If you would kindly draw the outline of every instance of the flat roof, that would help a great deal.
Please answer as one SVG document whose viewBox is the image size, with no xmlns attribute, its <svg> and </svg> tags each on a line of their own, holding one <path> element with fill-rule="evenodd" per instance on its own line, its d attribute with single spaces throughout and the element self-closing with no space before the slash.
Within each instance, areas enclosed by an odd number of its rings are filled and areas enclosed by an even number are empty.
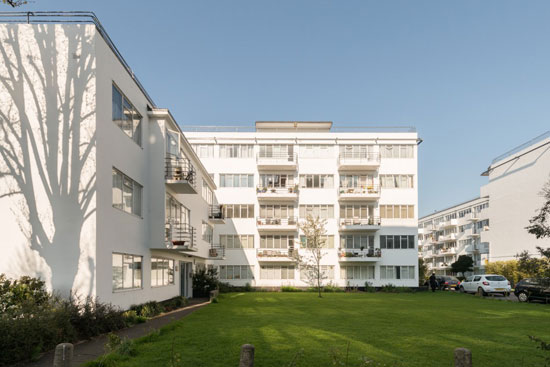
<svg viewBox="0 0 550 367">
<path fill-rule="evenodd" d="M 322 128 L 324 129 L 303 129 L 306 131 L 312 131 L 338 133 L 354 132 L 377 133 L 416 133 L 416 128 L 411 126 L 371 126 L 367 125 L 347 126 L 334 126 L 331 121 L 331 125 L 330 129 Z M 257 130 L 256 126 L 246 125 L 230 125 L 220 124 L 218 125 L 183 125 L 181 127 L 184 132 L 288 132 L 289 128 L 274 128 Z M 257 121 L 262 123 L 265 121 Z M 296 131 L 293 128 L 292 131 Z"/>
</svg>

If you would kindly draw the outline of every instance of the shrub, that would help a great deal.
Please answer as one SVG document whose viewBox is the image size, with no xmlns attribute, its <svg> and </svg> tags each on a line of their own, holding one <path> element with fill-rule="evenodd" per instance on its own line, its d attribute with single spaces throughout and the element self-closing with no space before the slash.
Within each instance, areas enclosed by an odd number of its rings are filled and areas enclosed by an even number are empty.
<svg viewBox="0 0 550 367">
<path fill-rule="evenodd" d="M 330 282 L 330 283 L 322 287 L 323 292 L 331 293 L 332 292 L 344 292 L 344 289 L 341 288 L 335 285 Z"/>
<path fill-rule="evenodd" d="M 219 283 L 217 276 L 217 270 L 214 268 L 210 268 L 206 269 L 200 269 L 195 272 L 192 276 L 193 284 L 193 293 L 195 297 L 209 297 L 210 291 L 218 289 Z"/>
<path fill-rule="evenodd" d="M 414 290 L 408 287 L 398 287 L 392 284 L 388 284 L 383 286 L 379 289 L 380 292 L 389 293 L 412 293 L 413 291 Z"/>
<path fill-rule="evenodd" d="M 181 308 L 187 305 L 188 303 L 188 299 L 182 296 L 177 296 L 170 299 L 161 302 L 162 306 L 164 307 L 164 311 L 167 312 Z"/>
<path fill-rule="evenodd" d="M 282 292 L 301 292 L 301 290 L 293 286 L 282 286 L 281 289 Z"/>
<path fill-rule="evenodd" d="M 374 293 L 376 290 L 369 281 L 366 281 L 365 284 L 365 292 L 372 293 Z"/>
</svg>

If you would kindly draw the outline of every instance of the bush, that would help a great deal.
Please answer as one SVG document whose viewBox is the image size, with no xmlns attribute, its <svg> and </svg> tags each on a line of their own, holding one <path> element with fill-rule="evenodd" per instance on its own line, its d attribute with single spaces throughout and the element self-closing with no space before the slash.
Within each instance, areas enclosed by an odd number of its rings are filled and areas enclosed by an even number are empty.
<svg viewBox="0 0 550 367">
<path fill-rule="evenodd" d="M 372 293 L 374 293 L 376 290 L 369 281 L 366 281 L 365 284 L 365 292 Z"/>
<path fill-rule="evenodd" d="M 220 282 L 218 284 L 218 289 L 220 293 L 241 292 L 254 292 L 261 291 L 261 289 L 257 289 L 253 287 L 248 283 L 247 282 L 245 286 L 234 286 L 228 283 L 224 283 Z"/>
<path fill-rule="evenodd" d="M 412 293 L 413 291 L 414 290 L 408 287 L 398 287 L 392 284 L 388 284 L 383 286 L 379 289 L 380 292 L 389 293 Z"/>
<path fill-rule="evenodd" d="M 219 282 L 217 278 L 217 270 L 214 268 L 209 268 L 207 269 L 200 269 L 195 272 L 192 276 L 193 284 L 193 295 L 196 297 L 209 297 L 211 291 L 219 288 Z"/>
<path fill-rule="evenodd" d="M 188 303 L 188 299 L 182 296 L 178 296 L 161 302 L 162 306 L 164 307 L 164 311 L 167 312 L 175 310 L 183 307 L 187 305 Z"/>
<path fill-rule="evenodd" d="M 281 289 L 282 292 L 301 292 L 301 290 L 293 286 L 282 286 Z"/>
<path fill-rule="evenodd" d="M 344 289 L 341 288 L 331 283 L 328 284 L 322 287 L 322 291 L 325 292 L 329 293 L 336 292 L 344 292 Z"/>
</svg>

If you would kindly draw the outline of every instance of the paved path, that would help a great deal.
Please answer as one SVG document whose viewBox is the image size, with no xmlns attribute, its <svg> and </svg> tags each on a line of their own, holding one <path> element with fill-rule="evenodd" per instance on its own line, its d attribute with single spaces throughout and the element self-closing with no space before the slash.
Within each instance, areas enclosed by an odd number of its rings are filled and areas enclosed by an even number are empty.
<svg viewBox="0 0 550 367">
<path fill-rule="evenodd" d="M 160 328 L 169 323 L 182 318 L 188 315 L 198 309 L 203 307 L 209 303 L 207 299 L 192 299 L 187 307 L 157 317 L 150 320 L 145 323 L 141 324 L 115 332 L 119 337 L 132 339 L 140 337 Z M 107 336 L 103 335 L 93 339 L 74 345 L 74 354 L 73 367 L 79 366 L 83 363 L 94 359 L 105 353 L 104 347 L 107 342 Z M 25 367 L 53 367 L 53 361 L 54 351 L 48 351 L 38 361 L 22 365 Z"/>
</svg>

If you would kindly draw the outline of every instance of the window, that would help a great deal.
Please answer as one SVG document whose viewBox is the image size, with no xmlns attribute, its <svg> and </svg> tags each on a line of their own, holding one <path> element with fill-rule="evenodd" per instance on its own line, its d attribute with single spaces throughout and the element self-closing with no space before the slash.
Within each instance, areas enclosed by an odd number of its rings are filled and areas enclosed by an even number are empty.
<svg viewBox="0 0 550 367">
<path fill-rule="evenodd" d="M 317 277 L 317 269 L 314 265 L 313 267 L 300 267 L 300 280 L 305 281 L 312 281 L 312 280 L 316 281 Z M 321 265 L 320 267 L 321 279 L 334 279 L 334 265 Z"/>
<path fill-rule="evenodd" d="M 415 266 L 380 266 L 380 279 L 415 279 Z"/>
<path fill-rule="evenodd" d="M 219 234 L 220 245 L 226 247 L 224 248 L 228 249 L 254 248 L 254 235 L 231 235 Z"/>
<path fill-rule="evenodd" d="M 414 205 L 380 205 L 380 217 L 388 219 L 414 219 Z"/>
<path fill-rule="evenodd" d="M 137 111 L 130 101 L 126 98 L 118 88 L 113 83 L 112 88 L 112 118 L 116 125 L 125 133 L 137 144 L 141 147 L 141 124 L 142 116 Z"/>
<path fill-rule="evenodd" d="M 112 172 L 112 189 L 113 193 L 112 202 L 113 207 L 138 216 L 141 216 L 142 209 L 141 205 L 142 195 L 142 186 L 113 167 Z"/>
<path fill-rule="evenodd" d="M 373 157 L 374 158 L 374 145 L 340 145 L 339 150 L 340 158 L 355 159 L 361 159 Z"/>
<path fill-rule="evenodd" d="M 120 253 L 112 253 L 113 290 L 132 289 L 142 288 L 142 256 L 138 256 Z"/>
<path fill-rule="evenodd" d="M 361 188 L 374 187 L 374 177 L 369 175 L 340 175 L 340 187 L 345 188 Z"/>
<path fill-rule="evenodd" d="M 167 259 L 161 258 L 154 258 L 154 256 L 151 260 L 151 287 L 161 286 L 165 286 L 175 284 L 174 277 L 174 260 Z"/>
<path fill-rule="evenodd" d="M 294 249 L 294 237 L 290 235 L 260 235 L 260 249 Z"/>
<path fill-rule="evenodd" d="M 264 144 L 259 146 L 259 158 L 275 158 L 284 159 L 288 158 L 289 161 L 292 161 L 294 157 L 294 145 Z"/>
<path fill-rule="evenodd" d="M 203 222 L 202 223 L 202 239 L 208 243 L 211 244 L 213 243 L 213 228 L 210 224 Z"/>
<path fill-rule="evenodd" d="M 304 145 L 299 145 L 300 158 L 333 158 L 333 145 L 317 144 L 306 144 Z"/>
<path fill-rule="evenodd" d="M 260 174 L 260 187 L 275 188 L 281 188 L 294 187 L 294 176 L 286 174 Z"/>
<path fill-rule="evenodd" d="M 380 148 L 381 158 L 414 158 L 414 145 L 381 145 Z"/>
<path fill-rule="evenodd" d="M 380 182 L 382 188 L 413 188 L 413 175 L 380 175 Z"/>
<path fill-rule="evenodd" d="M 220 174 L 220 187 L 233 187 L 237 188 L 241 187 L 248 187 L 250 188 L 254 186 L 253 174 Z"/>
<path fill-rule="evenodd" d="M 219 147 L 219 158 L 253 158 L 253 145 L 249 144 L 221 144 Z"/>
<path fill-rule="evenodd" d="M 228 280 L 253 279 L 254 279 L 254 270 L 253 272 L 254 267 L 249 265 L 221 265 L 219 268 L 219 279 Z"/>
<path fill-rule="evenodd" d="M 294 217 L 294 206 L 284 205 L 260 205 L 260 218 L 272 218 L 285 219 Z"/>
<path fill-rule="evenodd" d="M 214 145 L 212 144 L 192 144 L 192 146 L 195 152 L 199 158 L 213 158 L 214 156 Z"/>
<path fill-rule="evenodd" d="M 380 235 L 380 249 L 415 249 L 415 235 Z"/>
<path fill-rule="evenodd" d="M 211 205 L 213 202 L 213 193 L 211 189 L 208 185 L 205 179 L 202 182 L 202 196 L 205 201 L 209 204 Z"/>
<path fill-rule="evenodd" d="M 340 278 L 349 280 L 356 279 L 375 279 L 375 266 L 340 266 Z"/>
<path fill-rule="evenodd" d="M 184 206 L 172 196 L 166 193 L 165 213 L 165 217 L 166 223 L 186 225 L 190 225 L 190 210 Z"/>
<path fill-rule="evenodd" d="M 295 279 L 295 270 L 294 266 L 288 266 L 268 265 L 264 265 L 260 267 L 260 279 L 267 279 L 269 280 L 274 279 L 276 280 Z"/>
<path fill-rule="evenodd" d="M 330 249 L 334 248 L 334 236 L 332 235 L 320 235 L 320 240 L 322 244 L 322 248 L 325 248 Z M 300 244 L 302 248 L 309 248 L 307 237 L 301 234 L 300 239 Z"/>
<path fill-rule="evenodd" d="M 224 218 L 254 218 L 254 204 L 224 204 L 223 206 Z"/>
<path fill-rule="evenodd" d="M 314 174 L 310 175 L 300 175 L 300 188 L 334 188 L 334 182 L 333 175 L 321 174 Z"/>
<path fill-rule="evenodd" d="M 375 237 L 372 235 L 368 235 L 365 234 L 361 235 L 340 235 L 340 247 L 346 249 L 374 249 L 374 245 Z"/>
<path fill-rule="evenodd" d="M 368 205 L 340 205 L 340 219 L 367 219 L 374 216 L 374 206 Z"/>
<path fill-rule="evenodd" d="M 327 205 L 321 204 L 319 205 L 299 205 L 299 214 L 300 218 L 306 218 L 309 216 L 313 217 L 317 217 L 321 219 L 330 219 L 334 218 L 334 205 Z"/>
</svg>

